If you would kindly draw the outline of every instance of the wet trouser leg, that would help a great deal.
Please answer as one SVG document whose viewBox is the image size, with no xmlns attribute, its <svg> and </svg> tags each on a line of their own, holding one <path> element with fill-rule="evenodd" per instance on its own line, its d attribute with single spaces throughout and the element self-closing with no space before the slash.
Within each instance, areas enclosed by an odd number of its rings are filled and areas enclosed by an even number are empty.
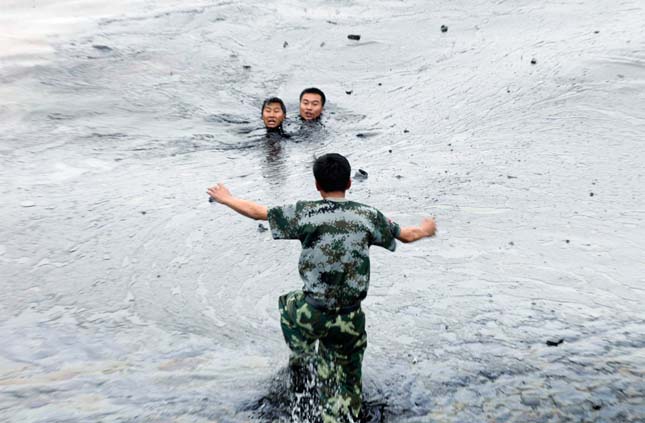
<svg viewBox="0 0 645 423">
<path fill-rule="evenodd" d="M 291 351 L 289 362 L 289 366 L 292 377 L 295 373 L 296 378 L 306 378 L 305 374 L 308 372 L 310 364 L 314 363 L 316 355 L 315 351 L 317 338 L 315 329 L 312 323 L 307 323 L 307 318 L 311 317 L 307 305 L 304 301 L 304 296 L 301 291 L 294 291 L 279 297 L 280 322 L 284 338 Z"/>
<path fill-rule="evenodd" d="M 290 359 L 290 366 L 303 366 L 315 359 L 317 374 L 320 384 L 320 395 L 323 408 L 323 419 L 325 423 L 329 422 L 348 421 L 356 419 L 360 411 L 362 387 L 361 376 L 362 359 L 367 343 L 365 328 L 365 316 L 361 309 L 342 315 L 324 313 L 312 307 L 304 301 L 304 294 L 300 291 L 295 291 L 279 297 L 282 330 L 285 340 L 292 352 Z M 315 354 L 315 340 L 320 340 L 319 355 Z"/>
<path fill-rule="evenodd" d="M 362 380 L 362 361 L 367 342 L 364 313 L 360 309 L 346 315 L 340 315 L 326 322 L 327 333 L 325 337 L 321 338 L 319 349 L 320 357 L 318 368 L 318 374 L 321 385 L 321 402 L 323 406 L 323 422 L 328 423 L 340 421 L 349 421 L 357 419 L 361 408 Z"/>
</svg>

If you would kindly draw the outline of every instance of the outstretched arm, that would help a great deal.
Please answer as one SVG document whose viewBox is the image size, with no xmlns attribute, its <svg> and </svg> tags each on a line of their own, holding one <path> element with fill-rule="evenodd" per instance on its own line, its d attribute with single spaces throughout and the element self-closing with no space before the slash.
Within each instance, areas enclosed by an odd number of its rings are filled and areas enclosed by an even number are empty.
<svg viewBox="0 0 645 423">
<path fill-rule="evenodd" d="M 419 226 L 400 227 L 400 234 L 396 238 L 402 242 L 407 243 L 416 241 L 423 238 L 428 237 L 434 236 L 436 229 L 436 225 L 434 219 L 430 218 L 425 218 Z"/>
<path fill-rule="evenodd" d="M 233 197 L 229 190 L 222 184 L 217 183 L 215 186 L 208 188 L 207 192 L 211 198 L 220 203 L 247 217 L 257 220 L 267 220 L 268 211 L 266 207 L 250 201 L 240 199 Z"/>
</svg>

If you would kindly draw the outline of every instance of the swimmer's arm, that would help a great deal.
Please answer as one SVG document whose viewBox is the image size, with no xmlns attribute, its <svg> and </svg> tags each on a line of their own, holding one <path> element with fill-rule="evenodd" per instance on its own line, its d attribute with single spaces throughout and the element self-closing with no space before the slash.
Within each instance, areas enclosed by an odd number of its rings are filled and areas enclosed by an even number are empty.
<svg viewBox="0 0 645 423">
<path fill-rule="evenodd" d="M 400 232 L 397 238 L 400 241 L 406 243 L 414 242 L 423 238 L 430 237 L 434 236 L 436 232 L 436 225 L 434 219 L 430 218 L 425 218 L 419 226 L 415 226 L 401 227 Z"/>
<path fill-rule="evenodd" d="M 207 192 L 209 196 L 219 203 L 227 206 L 237 212 L 245 216 L 255 220 L 267 220 L 268 216 L 268 211 L 267 207 L 261 205 L 253 202 L 233 197 L 229 190 L 222 184 L 216 184 L 215 186 L 208 188 Z"/>
</svg>

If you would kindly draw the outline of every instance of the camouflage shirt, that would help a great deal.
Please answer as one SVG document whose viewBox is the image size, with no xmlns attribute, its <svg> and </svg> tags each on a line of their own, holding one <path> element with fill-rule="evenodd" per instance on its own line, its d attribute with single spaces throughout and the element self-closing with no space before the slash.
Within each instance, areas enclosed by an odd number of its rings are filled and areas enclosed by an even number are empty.
<svg viewBox="0 0 645 423">
<path fill-rule="evenodd" d="M 388 220 L 381 212 L 369 206 L 343 199 L 307 201 L 298 202 L 294 205 L 269 208 L 268 219 L 274 239 L 299 239 L 303 248 L 299 262 L 299 272 L 304 282 L 304 292 L 329 308 L 353 305 L 365 298 L 368 289 L 370 273 L 369 246 L 376 245 L 394 251 L 396 247 L 396 238 L 400 231 L 399 225 Z"/>
</svg>

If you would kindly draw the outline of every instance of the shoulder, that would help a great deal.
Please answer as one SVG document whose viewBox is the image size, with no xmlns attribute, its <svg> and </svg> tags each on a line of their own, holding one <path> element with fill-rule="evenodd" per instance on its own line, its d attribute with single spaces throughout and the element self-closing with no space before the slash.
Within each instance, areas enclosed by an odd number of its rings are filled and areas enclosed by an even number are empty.
<svg viewBox="0 0 645 423">
<path fill-rule="evenodd" d="M 380 214 L 379 210 L 369 205 L 358 202 L 352 201 L 351 200 L 344 203 L 346 208 L 354 211 L 359 214 L 368 216 L 375 217 Z"/>
<path fill-rule="evenodd" d="M 297 201 L 293 203 L 289 203 L 281 205 L 277 205 L 272 207 L 277 209 L 282 208 L 291 208 L 295 210 L 298 210 L 306 208 L 310 208 L 314 206 L 318 202 L 314 201 Z"/>
<path fill-rule="evenodd" d="M 299 218 L 305 216 L 319 213 L 321 201 L 302 200 L 298 201 L 291 205 L 291 210 L 294 216 Z"/>
<path fill-rule="evenodd" d="M 302 200 L 295 202 L 295 206 L 296 210 L 314 209 L 318 207 L 321 201 Z"/>
</svg>

